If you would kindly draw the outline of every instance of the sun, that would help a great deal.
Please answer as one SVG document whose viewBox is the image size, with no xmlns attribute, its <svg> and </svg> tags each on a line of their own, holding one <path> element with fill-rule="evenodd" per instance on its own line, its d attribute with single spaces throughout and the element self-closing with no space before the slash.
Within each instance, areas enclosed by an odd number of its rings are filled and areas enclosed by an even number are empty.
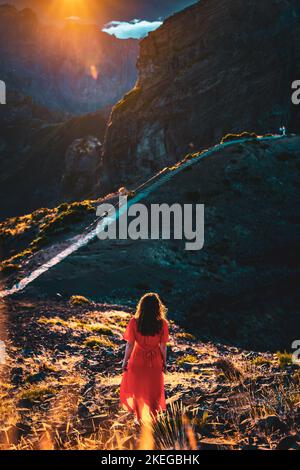
<svg viewBox="0 0 300 470">
<path fill-rule="evenodd" d="M 85 19 L 89 16 L 89 11 L 88 2 L 85 0 L 52 0 L 49 4 L 48 15 L 57 19 L 62 20 L 66 19 L 70 17 L 77 17 Z"/>
</svg>

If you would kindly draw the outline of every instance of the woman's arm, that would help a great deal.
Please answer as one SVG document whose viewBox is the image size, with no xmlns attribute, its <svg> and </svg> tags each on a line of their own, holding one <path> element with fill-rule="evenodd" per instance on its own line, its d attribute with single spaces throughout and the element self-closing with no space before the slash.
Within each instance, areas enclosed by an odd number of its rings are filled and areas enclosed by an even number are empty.
<svg viewBox="0 0 300 470">
<path fill-rule="evenodd" d="M 125 350 L 124 360 L 123 358 L 122 366 L 123 370 L 125 370 L 127 369 L 127 365 L 134 347 L 134 343 L 128 342 L 127 342 Z"/>
<path fill-rule="evenodd" d="M 163 360 L 163 368 L 165 372 L 166 369 L 167 353 L 167 344 L 165 343 L 160 343 L 160 348 Z"/>
</svg>

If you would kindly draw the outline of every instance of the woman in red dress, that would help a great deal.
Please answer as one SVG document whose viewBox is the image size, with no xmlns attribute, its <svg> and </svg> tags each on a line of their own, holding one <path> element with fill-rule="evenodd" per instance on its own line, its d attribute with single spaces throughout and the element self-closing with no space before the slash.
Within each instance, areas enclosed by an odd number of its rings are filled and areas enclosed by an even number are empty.
<svg viewBox="0 0 300 470">
<path fill-rule="evenodd" d="M 166 360 L 167 350 L 166 345 L 169 339 L 168 324 L 165 318 L 166 310 L 158 294 L 150 293 L 143 296 L 139 302 L 135 315 L 130 321 L 124 334 L 124 338 L 127 342 L 123 364 L 123 374 L 120 391 L 120 399 L 123 406 L 136 414 L 138 420 L 145 419 L 150 416 L 152 417 L 156 415 L 158 411 L 166 409 L 164 386 L 164 374 L 166 367 Z"/>
</svg>

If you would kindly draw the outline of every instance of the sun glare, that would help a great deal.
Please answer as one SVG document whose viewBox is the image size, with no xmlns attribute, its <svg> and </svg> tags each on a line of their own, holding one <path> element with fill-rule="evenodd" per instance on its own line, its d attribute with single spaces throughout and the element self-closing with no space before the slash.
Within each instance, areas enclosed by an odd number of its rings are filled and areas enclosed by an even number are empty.
<svg viewBox="0 0 300 470">
<path fill-rule="evenodd" d="M 86 0 L 52 0 L 49 5 L 49 9 L 48 12 L 49 16 L 56 18 L 60 20 L 66 19 L 70 17 L 76 17 L 80 18 L 85 19 L 89 16 L 89 9 Z"/>
</svg>

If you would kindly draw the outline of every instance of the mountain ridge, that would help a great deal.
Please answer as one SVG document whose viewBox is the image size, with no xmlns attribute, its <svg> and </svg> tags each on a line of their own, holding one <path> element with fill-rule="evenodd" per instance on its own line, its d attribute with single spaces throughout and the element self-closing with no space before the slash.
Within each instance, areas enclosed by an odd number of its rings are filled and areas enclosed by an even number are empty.
<svg viewBox="0 0 300 470">
<path fill-rule="evenodd" d="M 257 0 L 246 3 L 240 0 L 218 2 L 212 0 L 195 4 L 169 18 L 160 28 L 141 41 L 138 63 L 138 79 L 134 88 L 118 103 L 114 106 L 106 133 L 103 155 L 103 186 L 106 191 L 118 185 L 132 182 L 133 178 L 150 176 L 165 166 L 176 162 L 181 155 L 200 150 L 218 141 L 227 133 L 238 133 L 246 130 L 262 134 L 277 131 L 283 124 L 292 131 L 299 132 L 299 109 L 291 103 L 291 85 L 296 76 L 300 74 L 299 65 L 300 49 L 297 39 L 300 33 L 298 19 L 300 15 L 299 5 L 293 0 L 279 3 L 274 0 L 268 0 L 268 5 Z"/>
<path fill-rule="evenodd" d="M 0 68 L 1 78 L 7 82 L 7 87 L 28 95 L 41 104 L 50 108 L 74 114 L 81 114 L 89 112 L 94 112 L 109 105 L 113 105 L 124 93 L 132 87 L 136 79 L 136 63 L 138 47 L 138 41 L 132 39 L 120 40 L 103 32 L 95 25 L 87 25 L 68 22 L 62 27 L 41 23 L 35 13 L 27 8 L 20 11 L 13 6 L 4 5 L 0 7 Z"/>
<path fill-rule="evenodd" d="M 197 160 L 197 155 L 187 157 L 196 160 L 196 164 L 177 173 L 174 167 L 175 176 L 149 195 L 143 202 L 147 207 L 152 204 L 196 203 L 205 204 L 205 245 L 203 251 L 189 252 L 184 249 L 184 240 L 113 240 L 101 241 L 94 237 L 90 242 L 38 278 L 19 295 L 41 298 L 55 296 L 58 291 L 65 297 L 79 290 L 83 295 L 109 303 L 130 304 L 131 300 L 150 290 L 159 292 L 172 311 L 172 317 L 184 325 L 187 323 L 207 338 L 216 338 L 246 347 L 261 349 L 267 344 L 269 349 L 287 348 L 294 338 L 294 333 L 298 320 L 294 310 L 298 297 L 297 288 L 299 249 L 299 209 L 297 205 L 299 187 L 299 175 L 295 170 L 299 164 L 299 136 L 289 136 L 262 142 L 254 138 L 242 144 L 238 142 L 217 149 L 207 158 Z M 88 225 L 97 223 L 94 212 L 81 211 L 77 203 L 74 208 L 68 206 L 55 209 L 53 222 L 45 233 L 42 214 L 29 217 L 28 233 L 34 229 L 35 238 L 46 235 L 46 245 L 37 254 L 37 265 L 30 263 L 32 253 L 22 253 L 13 262 L 22 264 L 13 271 L 14 282 L 19 282 L 37 268 L 68 246 L 70 242 L 59 245 L 61 236 L 69 238 L 84 232 Z M 19 240 L 26 238 L 26 231 L 12 237 L 6 222 L 0 226 L 4 243 L 14 243 L 17 250 Z M 105 202 L 117 202 L 118 193 L 106 196 Z M 24 231 L 25 220 L 19 219 L 18 223 Z M 7 278 L 9 288 L 13 283 L 12 279 Z M 92 204 L 100 205 L 100 199 Z"/>
</svg>

